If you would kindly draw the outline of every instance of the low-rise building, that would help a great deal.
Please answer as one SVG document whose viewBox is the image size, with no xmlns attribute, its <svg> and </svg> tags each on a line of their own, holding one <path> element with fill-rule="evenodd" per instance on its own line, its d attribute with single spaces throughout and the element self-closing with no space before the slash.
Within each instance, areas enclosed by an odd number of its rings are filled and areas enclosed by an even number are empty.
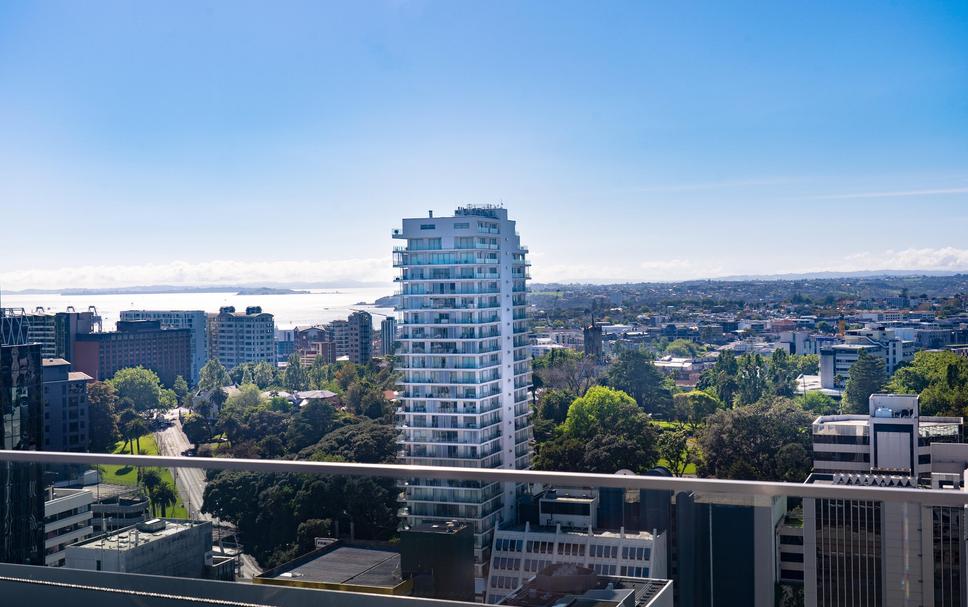
<svg viewBox="0 0 968 607">
<path fill-rule="evenodd" d="M 165 519 L 154 519 L 66 547 L 65 567 L 77 569 L 195 578 L 234 579 L 234 559 L 217 559 L 213 556 L 212 523 L 205 521 L 188 521 Z"/>
<path fill-rule="evenodd" d="M 94 499 L 92 493 L 83 489 L 57 488 L 48 488 L 48 495 L 44 505 L 45 564 L 49 566 L 63 566 L 65 562 L 65 551 L 68 545 L 91 538 L 94 533 L 91 508 Z"/>
<path fill-rule="evenodd" d="M 673 582 L 662 579 L 652 579 L 630 576 L 605 576 L 592 569 L 568 563 L 556 563 L 545 568 L 502 600 L 499 604 L 517 607 L 673 607 Z"/>
</svg>

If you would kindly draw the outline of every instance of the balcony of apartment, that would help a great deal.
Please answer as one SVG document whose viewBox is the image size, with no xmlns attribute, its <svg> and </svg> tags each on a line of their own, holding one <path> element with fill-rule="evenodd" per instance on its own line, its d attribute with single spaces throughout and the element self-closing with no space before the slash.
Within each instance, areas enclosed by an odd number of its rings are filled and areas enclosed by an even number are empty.
<svg viewBox="0 0 968 607">
<path fill-rule="evenodd" d="M 924 592 L 920 604 L 941 604 L 936 595 L 929 599 L 934 577 L 942 568 L 961 580 L 956 561 L 944 560 L 958 554 L 968 496 L 960 485 L 963 474 L 952 473 L 956 487 L 945 489 L 922 489 L 900 484 L 890 487 L 863 484 L 859 474 L 849 482 L 786 483 L 611 474 L 547 472 L 498 468 L 510 456 L 520 467 L 528 464 L 531 455 L 526 442 L 519 442 L 511 453 L 476 454 L 479 459 L 439 456 L 429 450 L 405 455 L 408 464 L 358 464 L 336 461 L 267 460 L 0 451 L 0 460 L 15 466 L 39 464 L 54 465 L 153 467 L 173 470 L 246 471 L 254 475 L 389 480 L 394 513 L 402 492 L 407 504 L 398 511 L 404 521 L 465 521 L 476 538 L 467 555 L 447 552 L 444 558 L 461 561 L 483 573 L 480 561 L 491 551 L 505 485 L 588 488 L 617 491 L 620 496 L 674 496 L 676 516 L 668 524 L 679 526 L 679 540 L 691 535 L 704 542 L 725 532 L 724 554 L 751 554 L 749 568 L 763 564 L 768 572 L 803 559 L 803 566 L 786 568 L 818 576 L 816 553 L 831 561 L 830 572 L 852 559 L 865 566 L 881 567 L 880 558 L 911 565 L 908 573 L 897 573 L 892 592 Z M 310 584 L 311 571 L 254 583 L 247 579 L 231 582 L 148 573 L 53 567 L 4 563 L 0 567 L 0 599 L 7 605 L 74 605 L 172 607 L 176 605 L 368 607 L 468 607 L 474 603 L 390 594 L 376 586 L 342 580 L 330 586 Z M 870 527 L 866 518 L 877 506 L 885 511 L 882 521 L 890 521 L 887 511 L 917 518 L 910 527 L 917 536 L 889 535 L 895 527 Z M 936 562 L 921 538 L 952 530 L 958 539 Z M 362 550 L 385 550 L 402 558 L 403 542 L 371 541 Z M 718 604 L 742 604 L 731 601 L 726 584 L 707 588 Z M 708 568 L 703 579 L 675 578 L 675 585 L 681 588 L 699 587 L 709 579 Z M 766 542 L 769 562 L 761 563 L 757 546 L 765 536 L 776 540 Z M 848 578 L 835 578 L 845 585 L 865 572 L 859 567 Z M 689 559 L 711 554 L 708 549 L 690 551 Z M 258 499 L 244 494 L 232 496 L 239 503 Z M 343 522 L 341 533 L 347 543 L 350 525 Z M 579 539 L 582 529 L 565 531 Z M 340 567 L 352 567 L 352 559 L 339 562 Z M 768 576 L 767 585 L 773 589 L 776 576 Z M 882 596 L 881 604 L 895 604 L 888 596 Z M 469 484 L 433 486 L 433 482 Z M 290 507 L 282 502 L 273 504 L 274 509 Z M 675 576 L 688 575 L 680 567 Z M 765 520 L 765 528 L 754 527 Z"/>
</svg>

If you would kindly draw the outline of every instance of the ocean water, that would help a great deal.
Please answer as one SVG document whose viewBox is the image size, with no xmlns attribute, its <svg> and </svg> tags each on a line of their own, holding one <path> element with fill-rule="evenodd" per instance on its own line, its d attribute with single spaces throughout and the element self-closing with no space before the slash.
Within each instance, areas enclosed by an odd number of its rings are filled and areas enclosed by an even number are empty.
<svg viewBox="0 0 968 607">
<path fill-rule="evenodd" d="M 261 306 L 263 311 L 274 315 L 276 327 L 282 329 L 323 323 L 345 318 L 355 309 L 365 310 L 373 314 L 374 325 L 378 327 L 384 315 L 393 315 L 393 308 L 381 308 L 370 305 L 356 305 L 361 302 L 371 303 L 378 298 L 392 294 L 393 288 L 389 286 L 370 288 L 341 288 L 311 290 L 306 294 L 268 295 L 238 295 L 234 292 L 137 294 L 87 295 L 31 294 L 3 294 L 2 307 L 22 307 L 29 312 L 40 306 L 50 312 L 64 311 L 70 305 L 80 312 L 93 305 L 102 317 L 104 331 L 113 330 L 122 310 L 135 309 L 158 310 L 202 310 L 216 313 L 221 306 L 235 306 L 240 312 L 249 306 Z"/>
</svg>

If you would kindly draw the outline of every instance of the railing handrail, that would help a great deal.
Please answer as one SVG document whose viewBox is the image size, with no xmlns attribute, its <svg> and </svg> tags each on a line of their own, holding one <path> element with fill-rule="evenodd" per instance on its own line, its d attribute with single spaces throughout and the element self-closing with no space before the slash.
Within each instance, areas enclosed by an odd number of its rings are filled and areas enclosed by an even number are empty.
<svg viewBox="0 0 968 607">
<path fill-rule="evenodd" d="M 693 491 L 698 493 L 756 497 L 790 496 L 807 498 L 904 502 L 936 506 L 968 506 L 968 492 L 959 490 L 932 490 L 917 488 L 903 488 L 709 479 L 504 469 L 311 461 L 105 454 L 11 450 L 0 450 L 0 461 L 21 463 L 110 465 L 126 465 L 142 467 L 192 468 L 277 473 L 322 474 L 396 478 L 454 479 L 493 482 L 535 483 L 565 487 L 601 487 L 644 490 Z"/>
</svg>

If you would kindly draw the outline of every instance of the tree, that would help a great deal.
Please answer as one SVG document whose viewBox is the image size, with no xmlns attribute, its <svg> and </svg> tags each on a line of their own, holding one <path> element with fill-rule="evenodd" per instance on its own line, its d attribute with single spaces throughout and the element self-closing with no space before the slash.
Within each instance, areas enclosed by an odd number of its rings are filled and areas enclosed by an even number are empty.
<svg viewBox="0 0 968 607">
<path fill-rule="evenodd" d="M 692 455 L 689 446 L 689 435 L 683 428 L 673 430 L 668 430 L 660 434 L 657 441 L 657 450 L 659 457 L 665 461 L 670 471 L 677 477 L 681 477 L 692 460 Z"/>
<path fill-rule="evenodd" d="M 89 410 L 88 414 L 90 451 L 95 452 L 111 452 L 121 437 L 118 425 L 118 417 L 116 413 L 117 399 L 115 391 L 109 383 L 96 381 L 88 384 L 88 398 Z"/>
<path fill-rule="evenodd" d="M 674 340 L 667 345 L 664 350 L 666 354 L 677 357 L 692 358 L 700 351 L 701 346 L 694 341 L 680 338 Z"/>
<path fill-rule="evenodd" d="M 133 405 L 129 399 L 119 402 L 120 412 L 118 416 L 118 425 L 122 439 L 125 441 L 125 446 L 129 447 L 129 453 L 134 454 L 133 448 L 131 446 L 132 441 L 139 436 L 142 428 L 143 422 L 140 417 L 134 409 Z M 140 426 L 138 422 L 142 422 Z"/>
<path fill-rule="evenodd" d="M 212 358 L 204 365 L 200 371 L 198 384 L 198 388 L 203 391 L 207 391 L 228 386 L 232 384 L 232 382 L 228 372 L 217 358 Z"/>
<path fill-rule="evenodd" d="M 842 401 L 846 412 L 859 414 L 869 412 L 869 399 L 871 395 L 882 391 L 886 383 L 885 363 L 881 358 L 873 356 L 865 350 L 861 350 L 855 363 L 850 367 Z"/>
<path fill-rule="evenodd" d="M 812 391 L 797 397 L 794 401 L 805 410 L 817 415 L 828 415 L 837 412 L 837 404 L 834 399 L 820 392 Z"/>
<path fill-rule="evenodd" d="M 790 463 L 798 453 L 788 449 L 782 463 L 777 455 L 787 445 L 793 444 L 801 447 L 804 453 L 810 453 L 812 416 L 787 399 L 777 398 L 764 400 L 750 405 L 717 412 L 708 419 L 699 439 L 699 445 L 702 456 L 700 471 L 703 476 L 744 480 L 778 481 L 802 473 L 801 482 L 809 471 L 809 465 L 800 471 L 790 467 Z"/>
<path fill-rule="evenodd" d="M 702 374 L 696 388 L 703 390 L 710 389 L 714 390 L 720 401 L 727 406 L 733 405 L 736 392 L 738 388 L 737 383 L 737 378 L 739 367 L 735 354 L 730 350 L 724 350 L 720 354 L 715 365 Z"/>
<path fill-rule="evenodd" d="M 297 452 L 320 441 L 325 435 L 333 429 L 336 413 L 336 409 L 328 402 L 321 400 L 310 400 L 305 406 L 301 407 L 297 413 L 290 418 L 286 432 L 286 438 L 290 451 Z"/>
<path fill-rule="evenodd" d="M 175 505 L 177 501 L 177 494 L 170 484 L 166 483 L 160 483 L 155 489 L 151 495 L 151 499 L 152 503 L 161 509 L 161 514 L 162 518 L 166 517 L 168 508 Z"/>
<path fill-rule="evenodd" d="M 159 472 L 154 469 L 146 469 L 141 474 L 140 482 L 145 491 L 145 494 L 153 501 L 153 494 L 157 487 L 162 484 L 163 480 Z M 152 512 L 155 513 L 155 504 L 152 502 Z"/>
<path fill-rule="evenodd" d="M 944 413 L 960 416 L 964 414 L 964 408 L 968 400 L 968 358 L 962 357 L 950 351 L 922 351 L 915 354 L 913 360 L 897 369 L 887 386 L 887 390 L 893 393 L 920 394 L 921 415 L 936 415 Z"/>
<path fill-rule="evenodd" d="M 768 393 L 769 387 L 765 365 L 761 356 L 755 353 L 742 356 L 738 361 L 738 370 L 736 382 L 737 388 L 734 398 L 734 405 L 747 405 L 757 402 Z"/>
<path fill-rule="evenodd" d="M 723 404 L 714 396 L 708 392 L 700 390 L 693 390 L 688 392 L 675 394 L 673 398 L 675 418 L 680 421 L 688 424 L 693 432 L 697 431 L 707 418 L 718 410 L 723 408 Z"/>
<path fill-rule="evenodd" d="M 298 353 L 294 353 L 289 356 L 287 365 L 284 374 L 284 385 L 289 391 L 293 392 L 305 390 L 308 386 L 308 378 L 306 372 L 301 363 Z"/>
<path fill-rule="evenodd" d="M 539 386 L 554 389 L 565 390 L 578 395 L 582 395 L 593 385 L 597 382 L 601 372 L 600 368 L 593 359 L 585 357 L 580 353 L 566 348 L 557 348 L 533 360 L 533 367 Z"/>
<path fill-rule="evenodd" d="M 611 387 L 627 392 L 644 411 L 659 415 L 667 415 L 671 413 L 672 403 L 672 394 L 665 377 L 654 365 L 651 355 L 643 350 L 638 349 L 621 352 L 617 361 L 608 369 L 608 383 Z"/>
<path fill-rule="evenodd" d="M 190 414 L 182 423 L 182 429 L 189 441 L 194 445 L 197 451 L 200 444 L 210 439 L 212 434 L 211 427 L 208 419 L 200 415 L 194 414 Z"/>
<path fill-rule="evenodd" d="M 255 384 L 261 389 L 266 389 L 275 382 L 276 370 L 273 365 L 265 361 L 261 361 L 252 368 L 252 378 Z"/>
<path fill-rule="evenodd" d="M 543 393 L 538 403 L 537 410 L 537 417 L 544 420 L 550 420 L 556 425 L 564 422 L 571 404 L 576 398 L 575 394 L 566 390 L 560 389 L 549 389 Z"/>
<path fill-rule="evenodd" d="M 785 350 L 781 349 L 777 349 L 772 354 L 767 365 L 767 375 L 770 389 L 774 395 L 785 397 L 794 397 L 795 389 L 794 383 L 799 374 L 798 369 Z"/>
<path fill-rule="evenodd" d="M 655 433 L 647 416 L 638 407 L 633 399 L 626 393 L 602 386 L 595 386 L 573 402 L 565 420 L 551 440 L 540 446 L 535 462 L 536 469 L 609 473 L 625 468 L 641 473 L 652 467 L 656 460 Z"/>
<path fill-rule="evenodd" d="M 175 395 L 179 406 L 185 406 L 187 397 L 189 393 L 189 388 L 185 379 L 179 374 L 175 379 L 172 385 L 172 390 Z"/>
<path fill-rule="evenodd" d="M 156 372 L 140 367 L 119 369 L 109 381 L 120 399 L 130 399 L 136 411 L 143 412 L 160 408 L 162 404 L 161 398 L 162 394 L 160 381 Z"/>
</svg>

